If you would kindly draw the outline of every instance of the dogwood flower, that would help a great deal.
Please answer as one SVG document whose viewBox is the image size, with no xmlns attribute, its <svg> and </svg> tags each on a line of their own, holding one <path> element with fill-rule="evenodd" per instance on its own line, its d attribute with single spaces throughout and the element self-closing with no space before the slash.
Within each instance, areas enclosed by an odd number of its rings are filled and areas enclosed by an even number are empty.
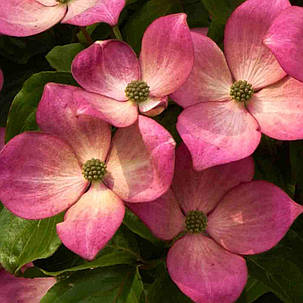
<svg viewBox="0 0 303 303">
<path fill-rule="evenodd" d="M 11 36 L 18 36 L 18 37 L 34 35 L 47 30 L 58 22 L 71 24 L 81 26 L 85 26 L 100 22 L 104 22 L 113 26 L 117 24 L 120 13 L 125 5 L 125 0 L 25 0 L 7 0 L 0 2 L 0 33 Z"/>
<path fill-rule="evenodd" d="M 286 73 L 298 80 L 303 82 L 303 76 L 302 67 L 303 69 L 302 37 L 303 31 L 302 27 L 303 7 L 291 6 L 283 11 L 274 21 L 267 33 L 264 40 L 264 44 L 272 51 Z"/>
<path fill-rule="evenodd" d="M 214 167 L 198 172 L 193 169 L 190 154 L 183 143 L 176 151 L 176 166 L 175 173 L 171 188 L 168 192 L 153 202 L 128 205 L 145 223 L 157 237 L 166 240 L 170 240 L 179 235 L 177 240 L 169 250 L 167 257 L 167 268 L 172 279 L 182 291 L 196 303 L 234 303 L 241 293 L 247 281 L 247 268 L 245 260 L 241 255 L 251 255 L 261 253 L 275 246 L 285 234 L 297 216 L 303 212 L 302 206 L 294 202 L 283 191 L 273 184 L 263 181 L 252 181 L 254 173 L 254 166 L 252 158 L 248 158 L 227 164 Z"/>
<path fill-rule="evenodd" d="M 32 278 L 34 279 L 20 277 L 16 277 L 13 275 L 0 268 L 0 299 L 1 303 L 12 303 L 16 302 L 21 303 L 39 303 L 42 298 L 51 287 L 56 283 L 56 279 L 52 277 L 44 278 Z"/>
<path fill-rule="evenodd" d="M 195 169 L 200 170 L 209 167 L 245 158 L 253 153 L 260 141 L 261 133 L 273 138 L 283 140 L 294 140 L 303 138 L 303 84 L 293 78 L 287 77 L 272 53 L 263 43 L 263 39 L 274 18 L 284 9 L 290 6 L 288 0 L 247 0 L 234 11 L 226 23 L 224 46 L 225 55 L 213 41 L 199 33 L 192 33 L 195 53 L 195 61 L 192 73 L 186 82 L 172 97 L 178 104 L 185 108 L 179 117 L 177 124 L 177 128 L 183 140 L 191 152 Z"/>
<path fill-rule="evenodd" d="M 103 102 L 102 98 L 107 97 L 106 103 L 110 102 L 115 106 L 122 106 L 118 103 L 124 103 L 128 111 L 120 114 L 128 118 L 128 126 L 137 120 L 137 106 L 141 113 L 151 116 L 161 113 L 167 107 L 167 96 L 180 87 L 188 77 L 193 65 L 193 49 L 190 31 L 186 22 L 186 14 L 173 14 L 156 19 L 145 31 L 142 42 L 142 47 L 139 61 L 133 49 L 125 43 L 117 40 L 98 41 L 77 55 L 72 64 L 72 73 L 77 82 L 88 92 L 95 93 L 87 97 L 87 103 L 92 97 L 94 107 Z M 100 102 L 96 101 L 98 95 Z"/>
<path fill-rule="evenodd" d="M 64 245 L 84 258 L 93 259 L 101 248 L 105 246 L 122 222 L 125 210 L 122 200 L 130 202 L 137 202 L 154 200 L 168 190 L 173 175 L 175 142 L 169 133 L 159 124 L 147 117 L 139 116 L 137 123 L 129 127 L 116 130 L 112 139 L 110 125 L 101 119 L 81 113 L 81 102 L 72 96 L 76 87 L 50 83 L 46 85 L 36 114 L 37 122 L 42 132 L 25 132 L 11 139 L 0 152 L 0 199 L 5 207 L 18 216 L 28 219 L 40 219 L 53 216 L 65 210 L 64 222 L 57 224 L 57 232 Z"/>
</svg>

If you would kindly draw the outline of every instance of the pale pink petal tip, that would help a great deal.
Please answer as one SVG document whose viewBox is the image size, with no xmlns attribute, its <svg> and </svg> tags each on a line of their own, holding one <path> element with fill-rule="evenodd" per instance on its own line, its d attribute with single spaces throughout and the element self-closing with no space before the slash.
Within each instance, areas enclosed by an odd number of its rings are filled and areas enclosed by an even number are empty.
<svg viewBox="0 0 303 303">
<path fill-rule="evenodd" d="M 125 5 L 125 0 L 72 0 L 68 5 L 68 9 L 67 13 L 61 23 L 67 23 L 76 25 L 81 26 L 85 26 L 100 22 L 104 22 L 109 24 L 114 27 L 118 22 L 119 17 L 121 12 Z"/>
<path fill-rule="evenodd" d="M 8 273 L 3 270 L 0 270 L 0 303 L 11 303 L 15 302 L 22 303 L 39 303 L 42 298 L 47 292 L 56 282 L 56 278 L 33 278 L 35 279 L 16 277 Z"/>
<path fill-rule="evenodd" d="M 142 202 L 151 201 L 159 197 L 167 191 L 171 183 L 174 171 L 175 151 L 175 143 L 172 137 L 166 129 L 152 119 L 139 115 L 138 122 L 130 127 L 117 130 L 112 141 L 112 147 L 107 162 L 107 169 L 109 173 L 105 177 L 105 182 L 119 197 L 128 202 Z"/>
<path fill-rule="evenodd" d="M 139 103 L 139 109 L 141 113 L 147 116 L 152 117 L 156 116 L 160 114 L 167 108 L 168 104 L 168 97 L 166 96 L 164 97 L 160 98 L 153 97 L 149 97 L 146 101 Z"/>
<path fill-rule="evenodd" d="M 143 37 L 140 58 L 143 79 L 150 87 L 151 95 L 157 97 L 163 97 L 172 93 L 182 85 L 188 77 L 192 69 L 193 63 L 193 48 L 190 31 L 187 24 L 185 14 L 172 14 L 156 19 L 146 30 Z"/>
<path fill-rule="evenodd" d="M 302 206 L 291 200 L 286 193 L 276 186 L 270 183 L 263 181 L 254 181 L 236 187 L 226 194 L 221 202 L 208 218 L 208 226 L 207 230 L 211 237 L 228 250 L 238 254 L 255 254 L 263 252 L 273 247 L 282 239 L 294 221 L 303 211 Z"/>
<path fill-rule="evenodd" d="M 19 37 L 35 35 L 48 29 L 60 21 L 64 16 L 66 12 L 66 5 L 61 5 L 57 4 L 52 6 L 46 6 L 44 2 L 50 2 L 47 0 L 42 1 L 30 0 L 23 1 L 17 0 L 12 0 L 8 1 L 1 1 L 0 6 L 0 34 Z"/>
<path fill-rule="evenodd" d="M 231 253 L 222 248 L 211 239 L 200 234 L 187 235 L 176 242 L 168 252 L 167 261 L 167 265 L 170 276 L 180 289 L 184 293 L 195 302 L 200 303 L 208 302 L 215 303 L 231 303 L 235 302 L 243 290 L 247 280 L 247 270 L 246 263 L 243 257 Z"/>
<path fill-rule="evenodd" d="M 103 42 L 98 41 L 78 54 L 73 61 L 72 66 L 72 73 L 77 82 L 85 89 L 90 92 L 96 93 L 102 95 L 121 101 L 126 101 L 125 88 L 131 81 L 140 79 L 140 68 L 138 60 L 135 53 L 126 43 L 116 40 L 108 40 Z"/>
<path fill-rule="evenodd" d="M 2 150 L 0 154 L 0 198 L 3 204 L 11 211 L 18 216 L 28 219 L 40 219 L 53 216 L 63 211 L 75 203 L 85 190 L 87 186 L 87 181 L 83 178 L 80 165 L 70 146 L 65 143 L 57 137 L 45 134 L 34 132 L 25 132 L 11 139 Z"/>
<path fill-rule="evenodd" d="M 122 223 L 125 211 L 125 208 L 122 200 L 102 184 L 95 184 L 93 183 L 87 193 L 84 194 L 79 201 L 66 212 L 63 223 L 57 224 L 57 232 L 64 245 L 71 250 L 82 257 L 89 260 L 94 259 L 97 254 L 107 243 L 112 237 Z"/>
<path fill-rule="evenodd" d="M 273 53 L 286 73 L 298 80 L 303 81 L 303 11 L 303 7 L 292 6 L 281 13 L 274 21 L 268 31 L 264 40 L 264 43 Z"/>
</svg>

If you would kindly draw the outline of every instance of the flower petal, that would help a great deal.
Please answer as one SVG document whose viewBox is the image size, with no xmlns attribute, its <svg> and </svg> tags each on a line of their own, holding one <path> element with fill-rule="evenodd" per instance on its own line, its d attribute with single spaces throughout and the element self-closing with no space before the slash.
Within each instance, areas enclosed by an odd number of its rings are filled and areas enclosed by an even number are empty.
<svg viewBox="0 0 303 303">
<path fill-rule="evenodd" d="M 92 183 L 90 189 L 83 195 L 79 201 L 66 212 L 63 223 L 57 224 L 57 232 L 64 245 L 71 250 L 82 257 L 89 260 L 93 260 L 101 248 L 102 249 L 112 237 L 122 223 L 125 211 L 124 205 L 120 198 L 102 184 L 98 183 Z"/>
<path fill-rule="evenodd" d="M 233 101 L 229 102 L 203 102 L 185 109 L 178 118 L 177 129 L 187 147 L 192 155 L 194 168 L 200 170 L 217 165 L 227 163 L 245 158 L 253 153 L 260 141 L 261 134 L 258 130 L 258 124 L 254 119 L 246 110 L 242 104 Z"/>
<path fill-rule="evenodd" d="M 303 84 L 293 78 L 287 77 L 275 84 L 265 88 L 255 94 L 248 104 L 248 111 L 255 117 L 259 124 L 262 132 L 271 137 L 281 140 L 292 140 L 303 139 L 303 129 L 302 125 L 303 115 Z"/>
<path fill-rule="evenodd" d="M 122 10 L 125 5 L 125 0 L 72 0 L 68 5 L 68 11 L 66 15 L 62 21 L 62 23 L 67 23 L 76 25 L 81 26 L 85 26 L 100 22 L 104 22 L 110 24 L 112 27 L 118 23 L 119 16 Z"/>
<path fill-rule="evenodd" d="M 40 219 L 52 216 L 59 213 L 67 208 L 77 201 L 87 187 L 87 183 L 82 175 L 81 169 L 75 155 L 69 146 L 58 138 L 47 134 L 28 132 L 14 137 L 2 150 L 0 154 L 0 199 L 5 206 L 16 215 L 28 219 Z"/>
<path fill-rule="evenodd" d="M 42 298 L 52 286 L 56 283 L 56 279 L 52 277 L 46 278 L 36 278 L 32 279 L 28 278 L 16 277 L 8 273 L 1 269 L 0 274 L 0 303 L 11 303 L 15 302 L 22 303 L 39 303 Z"/>
<path fill-rule="evenodd" d="M 83 89 L 75 88 L 75 92 L 74 97 L 76 99 L 80 106 L 79 112 L 83 114 L 89 115 L 103 120 L 111 124 L 116 127 L 126 127 L 131 125 L 137 121 L 138 115 L 138 105 L 131 101 L 121 102 L 115 100 L 104 96 L 84 91 Z"/>
<path fill-rule="evenodd" d="M 276 186 L 270 183 L 263 181 L 254 181 L 252 182 L 240 185 L 231 190 L 223 199 L 215 210 L 208 218 L 208 226 L 207 231 L 217 242 L 227 249 L 235 253 L 244 254 L 255 254 L 263 252 L 273 247 L 281 240 L 288 230 L 297 216 L 303 212 L 303 208 L 290 199 L 286 193 Z"/>
<path fill-rule="evenodd" d="M 253 85 L 254 89 L 258 89 L 266 86 L 278 81 L 286 75 L 276 59 L 269 49 L 263 43 L 263 39 L 266 33 L 274 19 L 279 13 L 290 6 L 289 0 L 268 0 L 264 1 L 256 0 L 248 0 L 241 5 L 233 12 L 226 25 L 225 32 L 224 48 L 228 64 L 236 80 L 246 80 Z"/>
<path fill-rule="evenodd" d="M 81 109 L 74 98 L 74 91 L 78 91 L 79 88 L 51 83 L 46 85 L 36 115 L 38 125 L 43 132 L 49 133 L 57 136 L 72 147 L 80 162 L 83 163 L 93 158 L 96 158 L 104 161 L 107 155 L 110 145 L 111 137 L 111 130 L 109 125 L 103 120 L 79 113 Z"/>
<path fill-rule="evenodd" d="M 128 83 L 134 80 L 138 80 L 140 77 L 140 68 L 138 60 L 135 53 L 126 43 L 116 40 L 108 40 L 106 41 L 98 41 L 86 49 L 80 52 L 75 58 L 72 63 L 72 73 L 77 82 L 86 90 L 112 98 L 121 101 L 127 100 L 127 98 L 124 91 Z"/>
<path fill-rule="evenodd" d="M 0 152 L 3 147 L 4 147 L 5 143 L 5 128 L 1 127 L 0 128 Z"/>
<path fill-rule="evenodd" d="M 156 19 L 147 29 L 143 37 L 142 44 L 142 48 L 140 56 L 140 60 L 143 80 L 146 81 L 150 88 L 151 95 L 159 97 L 163 97 L 172 93 L 182 85 L 188 77 L 193 65 L 193 49 L 190 31 L 186 22 L 186 14 L 173 14 Z"/>
<path fill-rule="evenodd" d="M 170 276 L 180 289 L 184 293 L 197 303 L 233 303 L 240 295 L 247 281 L 247 270 L 246 263 L 243 257 L 231 253 L 222 248 L 211 239 L 200 234 L 188 234 L 176 242 L 168 252 L 167 261 L 167 265 Z"/>
<path fill-rule="evenodd" d="M 172 99 L 184 108 L 198 103 L 208 101 L 224 101 L 230 99 L 230 88 L 233 82 L 231 74 L 223 53 L 217 45 L 209 38 L 199 33 L 192 32 L 192 36 L 194 47 L 194 52 L 195 56 L 194 65 L 191 73 L 184 85 L 172 94 Z"/>
<path fill-rule="evenodd" d="M 168 131 L 152 119 L 139 115 L 138 122 L 130 127 L 117 130 L 112 142 L 112 146 L 107 163 L 107 168 L 108 174 L 104 176 L 106 184 L 120 197 L 124 200 L 130 202 L 141 202 L 154 200 L 166 192 L 170 186 L 173 175 L 175 155 L 175 143 Z"/>
<path fill-rule="evenodd" d="M 145 203 L 128 203 L 127 205 L 148 227 L 153 233 L 157 237 L 164 240 L 171 240 L 181 232 L 184 230 L 185 217 L 182 213 L 174 194 L 170 189 L 164 195 L 153 201 Z"/>
<path fill-rule="evenodd" d="M 34 35 L 44 31 L 51 27 L 57 23 L 64 17 L 66 10 L 66 5 L 58 5 L 50 7 L 44 5 L 34 0 L 11 0 L 9 1 L 0 1 L 0 33 L 5 35 L 21 37 L 26 36 Z"/>
<path fill-rule="evenodd" d="M 139 109 L 142 114 L 146 115 L 151 117 L 156 116 L 160 114 L 167 108 L 168 104 L 168 96 L 160 98 L 154 97 L 149 97 L 146 101 L 139 103 Z"/>
<path fill-rule="evenodd" d="M 200 210 L 207 214 L 214 209 L 214 208 L 227 191 L 243 182 L 247 182 L 252 180 L 254 175 L 254 163 L 252 158 L 248 158 L 223 165 L 212 167 L 199 172 L 195 171 L 192 167 L 192 161 L 189 152 L 184 144 L 182 144 L 177 148 L 176 155 L 175 173 L 172 185 L 172 189 L 175 194 L 176 198 L 184 212 L 186 213 L 192 210 Z"/>
<path fill-rule="evenodd" d="M 263 42 L 273 53 L 286 73 L 295 78 L 303 82 L 303 52 L 302 45 L 303 41 L 302 37 L 303 33 L 303 7 L 292 6 L 281 13 L 274 21 L 269 29 Z"/>
</svg>

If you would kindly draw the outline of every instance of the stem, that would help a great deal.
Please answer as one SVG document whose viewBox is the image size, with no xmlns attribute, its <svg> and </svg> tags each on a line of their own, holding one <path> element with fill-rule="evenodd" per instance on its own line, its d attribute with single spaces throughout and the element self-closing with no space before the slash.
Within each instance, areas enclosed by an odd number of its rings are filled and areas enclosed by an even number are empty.
<svg viewBox="0 0 303 303">
<path fill-rule="evenodd" d="M 85 27 L 81 27 L 81 31 L 83 34 L 89 45 L 93 44 L 93 41 L 91 37 L 87 31 Z"/>
<path fill-rule="evenodd" d="M 119 26 L 117 25 L 113 27 L 112 26 L 113 32 L 114 34 L 117 39 L 123 41 L 123 38 L 121 33 L 119 29 Z"/>
</svg>

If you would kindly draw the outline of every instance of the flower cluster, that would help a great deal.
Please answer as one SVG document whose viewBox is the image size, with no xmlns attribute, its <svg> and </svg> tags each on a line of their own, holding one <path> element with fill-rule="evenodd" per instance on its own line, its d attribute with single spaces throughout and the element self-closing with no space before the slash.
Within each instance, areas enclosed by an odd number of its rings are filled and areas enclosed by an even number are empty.
<svg viewBox="0 0 303 303">
<path fill-rule="evenodd" d="M 202 31 L 190 31 L 184 13 L 168 15 L 157 19 L 144 32 L 139 58 L 127 43 L 115 39 L 95 42 L 75 56 L 70 71 L 80 87 L 54 83 L 46 84 L 36 112 L 36 120 L 40 130 L 23 132 L 12 139 L 2 148 L 0 155 L 0 200 L 6 208 L 16 215 L 26 219 L 44 219 L 65 211 L 64 221 L 57 225 L 57 234 L 65 246 L 85 259 L 92 260 L 114 235 L 122 223 L 126 207 L 133 211 L 159 239 L 172 241 L 166 259 L 169 274 L 181 291 L 197 303 L 231 303 L 236 301 L 245 287 L 248 273 L 244 255 L 256 254 L 269 250 L 281 240 L 297 217 L 303 212 L 303 208 L 275 185 L 264 181 L 254 181 L 254 163 L 251 156 L 260 142 L 261 134 L 280 140 L 292 140 L 303 139 L 303 95 L 302 48 L 303 8 L 291 7 L 288 0 L 247 0 L 232 13 L 225 27 L 224 52 Z M 11 0 L 0 2 L 0 33 L 13 36 L 29 36 L 44 31 L 59 22 L 83 26 L 103 21 L 114 27 L 125 4 L 125 0 L 33 0 L 27 1 Z M 171 134 L 153 119 L 167 108 L 169 96 L 184 109 L 178 118 L 177 129 L 183 141 L 175 152 L 175 142 Z M 55 282 L 44 280 L 43 293 Z M 4 143 L 4 130 L 0 128 L 0 141 Z M 0 279 L 13 279 L 0 271 Z M 0 70 L 0 91 L 3 83 L 3 76 Z M 285 27 L 286 19 L 292 28 Z M 0 298 L 5 297 L 1 287 Z"/>
</svg>

